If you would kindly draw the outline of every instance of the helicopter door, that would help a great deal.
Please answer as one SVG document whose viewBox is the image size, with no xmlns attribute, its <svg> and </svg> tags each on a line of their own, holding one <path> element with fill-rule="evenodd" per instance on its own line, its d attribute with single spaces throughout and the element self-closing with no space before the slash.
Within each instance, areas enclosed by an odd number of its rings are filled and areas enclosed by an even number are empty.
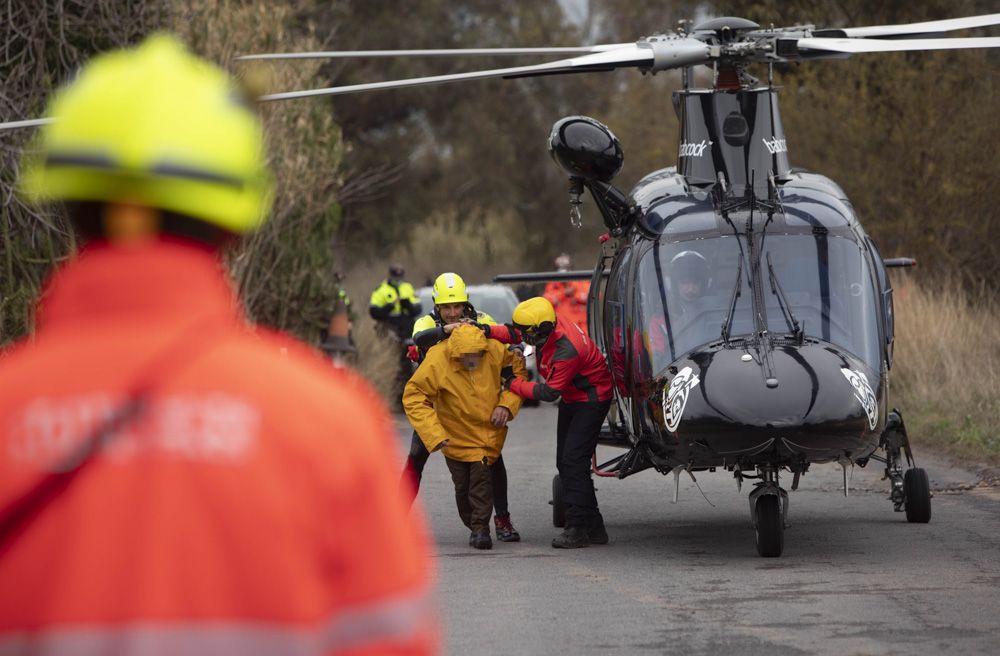
<svg viewBox="0 0 1000 656">
<path fill-rule="evenodd" d="M 599 348 L 605 353 L 605 341 L 603 333 L 603 308 L 607 278 L 604 274 L 609 261 L 614 257 L 603 249 L 594 271 L 589 288 L 587 311 L 587 325 L 589 334 Z"/>
<path fill-rule="evenodd" d="M 879 294 L 882 301 L 882 309 L 884 334 L 883 338 L 886 349 L 886 367 L 891 369 L 893 352 L 894 334 L 893 301 L 893 292 L 890 280 L 880 253 L 874 241 L 869 237 L 865 241 L 873 258 L 879 289 Z"/>
<path fill-rule="evenodd" d="M 631 247 L 626 247 L 619 255 L 617 261 L 613 264 L 609 280 L 602 289 L 604 308 L 600 315 L 603 323 L 602 338 L 603 342 L 602 347 L 607 356 L 616 392 L 616 398 L 626 398 L 628 394 L 627 368 L 628 352 L 625 304 L 628 288 L 629 265 L 632 259 Z"/>
</svg>

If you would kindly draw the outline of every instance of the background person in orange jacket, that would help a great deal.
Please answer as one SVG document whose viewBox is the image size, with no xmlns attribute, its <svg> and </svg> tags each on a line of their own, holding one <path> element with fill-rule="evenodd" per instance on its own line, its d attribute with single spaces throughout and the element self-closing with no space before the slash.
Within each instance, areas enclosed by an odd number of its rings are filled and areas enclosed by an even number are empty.
<svg viewBox="0 0 1000 656">
<path fill-rule="evenodd" d="M 397 492 L 393 428 L 383 404 L 358 376 L 332 367 L 290 339 L 248 326 L 220 263 L 219 248 L 235 235 L 254 229 L 267 213 L 271 195 L 259 121 L 223 72 L 189 54 L 173 39 L 159 35 L 136 49 L 97 56 L 49 108 L 56 121 L 43 130 L 35 157 L 25 162 L 22 189 L 32 199 L 64 201 L 85 244 L 80 254 L 52 276 L 38 310 L 35 337 L 8 350 L 0 368 L 0 653 L 91 654 L 427 654 L 436 652 L 436 626 L 429 609 L 428 551 L 421 518 L 409 519 Z"/>
<path fill-rule="evenodd" d="M 543 295 L 552 305 L 558 317 L 567 322 L 577 325 L 584 333 L 588 335 L 587 320 L 587 307 L 590 281 L 580 280 L 571 280 L 569 281 L 554 281 L 547 283 Z M 571 270 L 571 260 L 568 254 L 563 253 L 555 258 L 554 263 L 557 271 L 562 272 Z"/>
</svg>

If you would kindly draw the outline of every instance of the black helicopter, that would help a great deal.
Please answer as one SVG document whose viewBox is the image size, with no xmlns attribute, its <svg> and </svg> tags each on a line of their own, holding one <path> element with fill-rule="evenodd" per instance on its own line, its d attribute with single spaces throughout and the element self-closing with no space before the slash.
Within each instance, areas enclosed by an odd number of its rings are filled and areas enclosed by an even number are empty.
<svg viewBox="0 0 1000 656">
<path fill-rule="evenodd" d="M 684 87 L 673 95 L 681 123 L 677 165 L 650 173 L 627 195 L 610 184 L 623 163 L 622 146 L 607 127 L 588 117 L 566 117 L 555 124 L 550 137 L 550 152 L 570 178 L 570 204 L 576 214 L 584 188 L 589 191 L 609 231 L 594 271 L 507 275 L 506 282 L 590 277 L 589 327 L 613 369 L 616 404 L 601 441 L 628 449 L 594 471 L 621 478 L 652 468 L 666 475 L 725 469 L 739 482 L 756 480 L 749 501 L 759 555 L 782 554 L 789 496 L 779 485 L 779 471 L 792 473 L 792 490 L 813 463 L 839 462 L 843 467 L 846 494 L 848 465 L 883 462 L 894 508 L 914 523 L 931 520 L 931 495 L 927 472 L 915 466 L 901 413 L 888 408 L 888 380 L 893 344 L 892 290 L 886 267 L 912 265 L 912 259 L 883 259 L 861 226 L 844 192 L 827 177 L 791 167 L 771 73 L 774 63 L 842 57 L 865 52 L 1000 47 L 1000 38 L 924 38 L 945 32 L 1000 24 L 1000 14 L 912 24 L 840 29 L 764 28 L 743 18 L 717 18 L 676 34 L 652 36 L 631 43 L 575 48 L 540 48 L 335 52 L 252 55 L 245 59 L 451 55 L 579 55 L 536 65 L 265 95 L 258 100 L 270 101 L 498 77 L 504 78 L 637 68 L 645 74 L 680 68 Z M 713 65 L 714 85 L 695 89 L 693 66 Z M 748 64 L 767 65 L 766 85 L 746 73 Z M 53 118 L 0 124 L 0 129 L 37 125 Z M 554 481 L 556 525 L 561 501 Z"/>
</svg>

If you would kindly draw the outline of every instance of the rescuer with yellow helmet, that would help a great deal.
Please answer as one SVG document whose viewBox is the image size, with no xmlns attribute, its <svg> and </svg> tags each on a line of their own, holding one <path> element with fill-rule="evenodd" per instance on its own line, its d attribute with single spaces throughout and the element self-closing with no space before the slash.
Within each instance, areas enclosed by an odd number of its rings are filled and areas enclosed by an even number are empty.
<svg viewBox="0 0 1000 656">
<path fill-rule="evenodd" d="M 249 326 L 220 261 L 220 245 L 262 224 L 272 199 L 259 120 L 223 71 L 191 55 L 171 37 L 155 36 L 138 47 L 97 56 L 49 106 L 52 118 L 24 163 L 21 191 L 33 202 L 63 202 L 85 244 L 50 280 L 37 310 L 37 328 L 32 339 L 8 348 L 0 365 L 0 599 L 0 644 L 24 653 L 141 653 L 152 645 L 169 653 L 251 653 L 260 651 L 262 635 L 270 652 L 328 654 L 383 649 L 388 643 L 408 654 L 433 654 L 436 641 L 429 607 L 428 551 L 422 530 L 413 531 L 395 487 L 392 421 L 373 391 L 354 373 L 333 368 L 290 338 Z M 336 518 L 338 530 L 313 530 L 331 518 Z"/>
<path fill-rule="evenodd" d="M 421 361 L 430 348 L 447 339 L 458 326 L 470 324 L 479 327 L 487 336 L 507 344 L 520 344 L 520 340 L 511 339 L 507 330 L 496 326 L 496 321 L 487 313 L 477 311 L 470 302 L 464 280 L 455 272 L 445 272 L 436 278 L 432 287 L 434 310 L 418 319 L 413 327 L 413 340 L 417 353 L 417 360 Z M 508 542 L 520 541 L 520 535 L 512 525 L 508 507 L 507 473 L 502 456 L 498 452 L 498 457 L 490 467 L 493 482 L 494 522 L 498 540 Z M 411 503 L 417 493 L 429 452 L 415 429 L 412 434 L 410 448 L 402 476 L 402 485 Z"/>
<path fill-rule="evenodd" d="M 509 389 L 524 398 L 546 401 L 560 401 L 557 428 L 557 465 L 566 507 L 566 526 L 564 532 L 552 541 L 554 548 L 574 548 L 607 543 L 608 537 L 598 505 L 591 477 L 591 463 L 600 430 L 610 407 L 612 384 L 610 372 L 604 356 L 594 343 L 577 325 L 557 315 L 550 301 L 543 297 L 535 297 L 518 304 L 513 313 L 513 324 L 527 343 L 535 346 L 538 369 L 543 382 L 531 382 L 511 377 L 507 379 Z"/>
</svg>

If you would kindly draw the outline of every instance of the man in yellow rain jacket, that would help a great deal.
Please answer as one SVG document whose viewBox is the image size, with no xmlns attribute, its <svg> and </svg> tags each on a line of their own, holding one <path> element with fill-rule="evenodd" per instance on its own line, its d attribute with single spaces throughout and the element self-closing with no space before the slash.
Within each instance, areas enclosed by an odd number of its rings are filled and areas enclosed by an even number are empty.
<svg viewBox="0 0 1000 656">
<path fill-rule="evenodd" d="M 403 404 L 408 418 L 430 452 L 442 449 L 453 480 L 459 514 L 463 522 L 471 531 L 469 543 L 477 549 L 491 549 L 489 523 L 493 508 L 493 486 L 490 466 L 499 458 L 507 433 L 507 424 L 517 413 L 521 405 L 520 396 L 503 389 L 502 379 L 514 376 L 527 380 L 523 362 L 499 342 L 487 339 L 481 330 L 471 325 L 455 327 L 449 339 L 431 348 L 421 364 L 405 386 Z"/>
</svg>

